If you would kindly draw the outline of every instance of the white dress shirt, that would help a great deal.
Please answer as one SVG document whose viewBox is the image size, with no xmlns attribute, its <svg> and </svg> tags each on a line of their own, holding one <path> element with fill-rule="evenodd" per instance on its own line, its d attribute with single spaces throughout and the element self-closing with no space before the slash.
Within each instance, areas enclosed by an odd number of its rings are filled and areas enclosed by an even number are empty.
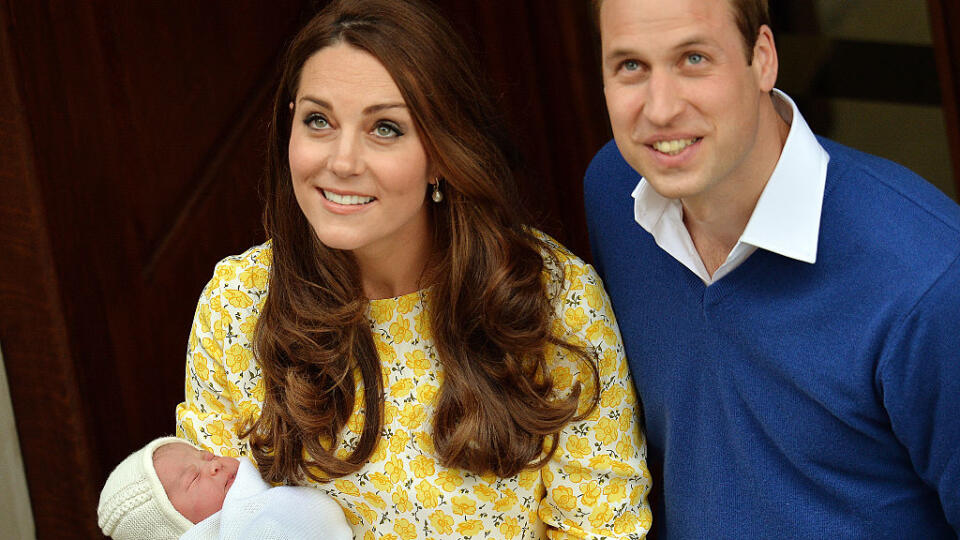
<svg viewBox="0 0 960 540">
<path fill-rule="evenodd" d="M 759 248 L 812 264 L 816 259 L 820 217 L 829 156 L 819 143 L 790 97 L 775 88 L 774 99 L 779 101 L 778 111 L 789 109 L 791 117 L 784 117 L 790 129 L 778 162 L 759 199 L 743 232 L 725 261 L 711 276 L 706 269 L 683 222 L 683 210 L 680 200 L 666 198 L 657 193 L 645 179 L 641 179 L 633 192 L 635 221 L 650 233 L 660 247 L 693 272 L 707 285 L 716 282 L 738 266 Z"/>
</svg>

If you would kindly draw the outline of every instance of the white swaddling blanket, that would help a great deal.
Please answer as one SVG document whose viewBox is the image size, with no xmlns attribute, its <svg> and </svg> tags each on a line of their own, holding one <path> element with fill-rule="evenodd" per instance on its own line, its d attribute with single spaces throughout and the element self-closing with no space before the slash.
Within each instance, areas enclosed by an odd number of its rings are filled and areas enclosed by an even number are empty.
<svg viewBox="0 0 960 540">
<path fill-rule="evenodd" d="M 273 487 L 263 481 L 255 467 L 247 459 L 241 459 L 235 480 L 227 493 L 221 510 L 197 524 L 182 536 L 180 540 L 353 540 L 352 531 L 339 505 L 325 493 L 312 487 L 284 486 Z"/>
</svg>

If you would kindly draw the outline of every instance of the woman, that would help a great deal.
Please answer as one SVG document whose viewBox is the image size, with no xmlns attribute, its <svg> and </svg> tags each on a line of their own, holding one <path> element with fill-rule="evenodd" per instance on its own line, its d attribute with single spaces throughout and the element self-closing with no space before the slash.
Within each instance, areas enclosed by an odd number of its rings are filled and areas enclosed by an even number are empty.
<svg viewBox="0 0 960 540">
<path fill-rule="evenodd" d="M 311 483 L 338 499 L 359 538 L 468 537 L 541 538 L 551 529 L 572 535 L 643 536 L 651 524 L 645 497 L 650 485 L 636 403 L 612 311 L 593 269 L 541 234 L 524 227 L 492 107 L 456 34 L 430 5 L 392 0 L 335 0 L 302 29 L 289 47 L 274 105 L 266 184 L 265 226 L 271 241 L 220 263 L 201 297 L 189 343 L 186 401 L 177 408 L 179 433 L 221 455 L 252 454 L 266 480 L 279 483 Z"/>
</svg>

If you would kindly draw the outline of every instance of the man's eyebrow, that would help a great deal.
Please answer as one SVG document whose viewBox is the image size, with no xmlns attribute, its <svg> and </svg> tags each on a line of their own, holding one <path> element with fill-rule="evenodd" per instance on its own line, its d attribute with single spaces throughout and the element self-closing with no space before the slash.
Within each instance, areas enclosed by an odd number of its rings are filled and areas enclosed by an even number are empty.
<svg viewBox="0 0 960 540">
<path fill-rule="evenodd" d="M 634 56 L 637 54 L 633 51 L 628 49 L 620 48 L 611 51 L 604 56 L 605 61 L 609 60 L 613 60 L 626 57 Z"/>
<path fill-rule="evenodd" d="M 715 41 L 703 36 L 695 35 L 678 43 L 670 48 L 674 51 L 697 46 L 706 46 L 710 47 L 714 46 Z M 636 57 L 640 55 L 635 50 L 626 48 L 616 48 L 607 53 L 604 57 L 604 61 L 610 61 L 630 57 Z"/>
<path fill-rule="evenodd" d="M 713 41 L 705 37 L 698 36 L 694 36 L 674 46 L 672 50 L 682 49 L 694 46 L 713 46 Z"/>
</svg>

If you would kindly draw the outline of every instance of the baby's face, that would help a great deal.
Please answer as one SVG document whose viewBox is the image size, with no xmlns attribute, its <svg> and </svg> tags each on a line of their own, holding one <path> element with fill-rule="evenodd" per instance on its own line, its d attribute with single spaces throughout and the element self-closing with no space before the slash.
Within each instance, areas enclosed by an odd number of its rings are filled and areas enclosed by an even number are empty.
<svg viewBox="0 0 960 540">
<path fill-rule="evenodd" d="M 234 481 L 240 462 L 234 458 L 217 457 L 209 452 L 199 450 L 185 443 L 172 443 L 160 447 L 154 453 L 153 457 L 155 470 L 166 492 L 168 498 L 176 510 L 193 523 L 198 523 L 221 509 L 227 491 Z"/>
</svg>

